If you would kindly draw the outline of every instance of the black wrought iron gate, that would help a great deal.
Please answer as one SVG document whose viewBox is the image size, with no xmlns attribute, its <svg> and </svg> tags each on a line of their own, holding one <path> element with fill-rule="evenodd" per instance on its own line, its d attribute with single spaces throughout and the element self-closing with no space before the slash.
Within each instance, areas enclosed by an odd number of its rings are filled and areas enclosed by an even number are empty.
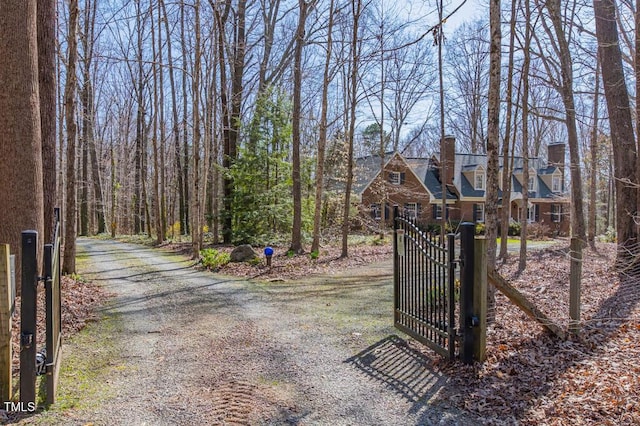
<svg viewBox="0 0 640 426">
<path fill-rule="evenodd" d="M 456 350 L 455 305 L 455 251 L 454 234 L 449 234 L 443 238 L 441 234 L 431 234 L 421 230 L 414 219 L 400 215 L 397 205 L 394 212 L 394 326 L 449 359 L 454 358 Z"/>
</svg>

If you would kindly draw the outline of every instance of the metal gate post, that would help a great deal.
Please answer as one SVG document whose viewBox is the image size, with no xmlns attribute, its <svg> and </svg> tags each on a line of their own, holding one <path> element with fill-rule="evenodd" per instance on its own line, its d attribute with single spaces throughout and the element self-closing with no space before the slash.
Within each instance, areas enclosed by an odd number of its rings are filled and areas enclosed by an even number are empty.
<svg viewBox="0 0 640 426">
<path fill-rule="evenodd" d="M 36 340 L 37 298 L 38 270 L 37 253 L 38 233 L 34 231 L 22 231 L 21 265 L 22 269 L 21 290 L 21 310 L 20 359 L 20 402 L 26 405 L 36 403 Z"/>
<path fill-rule="evenodd" d="M 393 303 L 394 309 L 394 325 L 398 322 L 399 317 L 398 312 L 399 288 L 399 268 L 397 232 L 399 227 L 398 222 L 399 209 L 398 205 L 394 205 L 393 210 L 393 251 L 394 273 L 394 299 Z"/>
<path fill-rule="evenodd" d="M 475 224 L 467 222 L 460 224 L 461 234 L 461 248 L 460 252 L 461 274 L 460 303 L 460 323 L 462 335 L 461 359 L 464 364 L 472 364 L 475 344 L 475 336 L 474 327 L 478 325 L 478 319 L 474 314 L 474 252 Z"/>
<path fill-rule="evenodd" d="M 447 243 L 449 272 L 448 281 L 448 341 L 449 359 L 452 360 L 455 358 L 455 344 L 456 340 L 455 319 L 455 268 L 456 264 L 455 257 L 455 234 L 447 234 Z"/>
</svg>

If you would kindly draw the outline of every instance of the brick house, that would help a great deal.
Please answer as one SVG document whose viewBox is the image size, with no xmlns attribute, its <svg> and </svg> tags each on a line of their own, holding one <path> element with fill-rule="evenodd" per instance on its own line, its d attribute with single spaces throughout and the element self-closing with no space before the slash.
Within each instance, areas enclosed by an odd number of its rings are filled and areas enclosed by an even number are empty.
<svg viewBox="0 0 640 426">
<path fill-rule="evenodd" d="M 467 154 L 455 153 L 455 138 L 446 137 L 443 146 L 443 155 L 436 153 L 428 158 L 406 158 L 397 152 L 385 154 L 384 165 L 379 156 L 360 157 L 356 162 L 354 192 L 360 199 L 361 210 L 375 221 L 385 220 L 389 225 L 392 215 L 391 206 L 398 205 L 405 214 L 424 224 L 440 224 L 442 217 L 442 181 L 446 181 L 446 219 L 453 225 L 463 221 L 484 223 L 487 157 L 483 154 Z M 564 168 L 565 144 L 553 144 L 548 146 L 548 161 L 538 158 L 529 159 L 528 206 L 524 207 L 522 198 L 523 176 L 523 160 L 520 156 L 513 159 L 512 187 L 510 199 L 511 221 L 520 222 L 526 219 L 530 223 L 538 223 L 545 226 L 551 235 L 568 235 L 570 227 L 570 201 L 565 187 Z M 499 215 L 501 214 L 502 196 L 502 164 L 500 164 L 499 189 Z"/>
</svg>

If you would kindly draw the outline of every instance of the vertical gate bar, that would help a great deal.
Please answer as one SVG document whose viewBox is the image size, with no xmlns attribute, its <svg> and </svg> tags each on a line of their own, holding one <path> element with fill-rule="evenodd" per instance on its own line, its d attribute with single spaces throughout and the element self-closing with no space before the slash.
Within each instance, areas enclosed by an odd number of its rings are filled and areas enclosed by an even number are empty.
<svg viewBox="0 0 640 426">
<path fill-rule="evenodd" d="M 50 400 L 53 400 L 50 389 L 52 389 L 53 373 L 49 365 L 55 366 L 55 358 L 57 350 L 54 330 L 57 328 L 54 317 L 55 301 L 54 293 L 55 291 L 54 287 L 55 283 L 53 277 L 53 265 L 54 247 L 50 244 L 46 244 L 44 248 L 44 268 L 45 284 L 46 340 L 47 360 L 46 395 L 47 405 L 50 405 Z"/>
<path fill-rule="evenodd" d="M 430 261 L 429 264 L 430 269 L 429 284 L 430 311 L 429 314 L 429 324 L 432 326 L 434 323 L 435 303 L 434 298 L 434 285 L 436 278 L 437 272 L 432 261 Z M 433 234 L 431 234 L 429 240 L 428 246 L 429 250 L 429 255 L 430 259 L 434 259 L 434 247 L 432 243 L 433 239 Z M 433 340 L 433 331 L 434 330 L 430 329 L 429 336 L 430 340 Z"/>
<path fill-rule="evenodd" d="M 461 353 L 461 358 L 464 364 L 473 364 L 474 337 L 473 320 L 473 293 L 474 279 L 473 275 L 474 267 L 474 248 L 475 226 L 473 223 L 464 223 L 460 225 L 461 231 L 461 261 L 462 265 L 461 276 L 461 316 L 460 325 L 463 331 L 463 341 Z"/>
<path fill-rule="evenodd" d="M 397 243 L 398 235 L 398 206 L 395 204 L 393 214 L 393 252 L 394 274 L 394 300 L 393 304 L 394 308 L 394 324 L 398 324 L 398 311 L 399 293 L 400 273 L 399 269 L 398 248 L 398 241 Z"/>
<path fill-rule="evenodd" d="M 38 233 L 34 231 L 22 231 L 22 256 L 21 263 L 22 269 L 21 292 L 21 330 L 20 341 L 21 345 L 20 356 L 20 401 L 24 404 L 35 403 L 36 399 L 36 355 L 37 351 L 36 344 L 37 290 L 38 277 L 37 256 Z"/>
<path fill-rule="evenodd" d="M 455 359 L 455 234 L 448 234 L 447 249 L 448 247 L 448 259 L 447 259 L 449 268 L 448 291 L 448 302 L 447 306 L 448 310 L 448 327 L 447 331 L 448 339 L 448 343 L 449 359 Z"/>
<path fill-rule="evenodd" d="M 415 225 L 414 221 L 410 218 L 408 218 L 410 222 L 411 237 L 411 246 L 409 262 L 409 268 L 411 279 L 410 283 L 411 283 L 409 294 L 409 308 L 411 325 L 411 329 L 414 330 L 416 329 L 415 313 L 415 286 L 416 282 L 415 277 L 415 257 L 416 253 L 415 234 Z"/>
</svg>

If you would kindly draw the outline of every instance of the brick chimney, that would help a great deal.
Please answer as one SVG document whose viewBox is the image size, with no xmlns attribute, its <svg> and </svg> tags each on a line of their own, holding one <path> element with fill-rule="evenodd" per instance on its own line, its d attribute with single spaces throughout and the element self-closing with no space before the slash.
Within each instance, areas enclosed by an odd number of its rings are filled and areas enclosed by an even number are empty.
<svg viewBox="0 0 640 426">
<path fill-rule="evenodd" d="M 565 155 L 566 145 L 561 142 L 548 145 L 548 165 L 558 167 L 564 177 Z"/>
<path fill-rule="evenodd" d="M 441 143 L 440 151 L 441 155 L 440 154 L 441 171 L 440 176 L 442 180 L 449 184 L 453 184 L 454 177 L 455 161 L 455 150 L 456 146 L 455 141 L 455 137 L 450 135 L 445 135 Z"/>
</svg>

